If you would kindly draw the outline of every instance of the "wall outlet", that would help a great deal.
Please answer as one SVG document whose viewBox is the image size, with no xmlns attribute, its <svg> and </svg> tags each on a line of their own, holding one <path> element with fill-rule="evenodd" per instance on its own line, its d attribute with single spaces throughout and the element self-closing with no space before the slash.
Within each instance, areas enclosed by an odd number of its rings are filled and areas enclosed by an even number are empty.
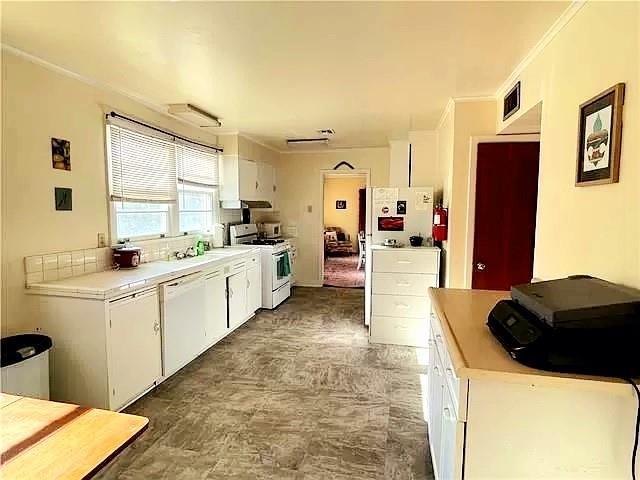
<svg viewBox="0 0 640 480">
<path fill-rule="evenodd" d="M 106 247 L 106 235 L 103 233 L 99 233 L 98 232 L 97 237 L 98 248 L 102 248 Z"/>
</svg>

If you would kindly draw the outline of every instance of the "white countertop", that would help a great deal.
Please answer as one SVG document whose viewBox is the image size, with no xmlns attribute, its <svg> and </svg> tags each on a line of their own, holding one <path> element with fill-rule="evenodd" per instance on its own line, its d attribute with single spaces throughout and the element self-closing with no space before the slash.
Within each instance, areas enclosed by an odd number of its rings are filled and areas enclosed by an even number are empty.
<svg viewBox="0 0 640 480">
<path fill-rule="evenodd" d="M 440 251 L 439 247 L 428 246 L 414 247 L 409 245 L 405 245 L 401 247 L 394 247 L 386 246 L 379 244 L 372 244 L 371 247 L 372 250 L 393 250 L 404 251 L 409 250 L 422 251 L 429 250 L 436 251 Z"/>
<path fill-rule="evenodd" d="M 32 284 L 27 289 L 27 293 L 31 294 L 67 296 L 100 299 L 107 299 L 159 284 L 177 277 L 195 273 L 202 270 L 214 268 L 257 251 L 257 248 L 249 246 L 233 246 L 222 249 L 215 249 L 202 256 L 198 256 L 181 260 L 157 261 L 142 264 L 134 269 L 111 270 L 55 281 Z"/>
</svg>

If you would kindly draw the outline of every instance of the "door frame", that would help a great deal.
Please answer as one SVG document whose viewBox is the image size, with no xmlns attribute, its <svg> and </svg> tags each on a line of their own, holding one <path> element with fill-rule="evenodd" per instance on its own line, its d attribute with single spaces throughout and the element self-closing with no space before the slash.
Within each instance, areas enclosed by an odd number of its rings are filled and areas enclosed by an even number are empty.
<svg viewBox="0 0 640 480">
<path fill-rule="evenodd" d="M 320 209 L 319 222 L 317 225 L 319 235 L 318 252 L 319 252 L 318 259 L 319 270 L 318 271 L 318 278 L 319 286 L 324 285 L 324 265 L 325 261 L 324 254 L 324 188 L 325 178 L 346 177 L 365 177 L 365 188 L 369 188 L 371 185 L 370 183 L 371 169 L 334 170 L 332 169 L 322 169 L 320 172 L 319 182 L 320 196 Z"/>
<path fill-rule="evenodd" d="M 470 138 L 468 181 L 467 212 L 465 242 L 466 240 L 465 251 L 464 288 L 468 289 L 472 289 L 473 259 L 475 224 L 476 182 L 477 178 L 477 166 L 478 146 L 482 143 L 504 143 L 527 142 L 540 142 L 541 134 L 518 134 L 514 135 L 474 136 Z"/>
</svg>

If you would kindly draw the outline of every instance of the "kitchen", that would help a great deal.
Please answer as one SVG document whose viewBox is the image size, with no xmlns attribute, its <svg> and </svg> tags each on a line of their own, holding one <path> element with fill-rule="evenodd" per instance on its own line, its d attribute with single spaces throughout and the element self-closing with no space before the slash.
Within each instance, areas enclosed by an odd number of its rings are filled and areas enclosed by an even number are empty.
<svg viewBox="0 0 640 480">
<path fill-rule="evenodd" d="M 637 216 L 629 205 L 637 191 L 636 141 L 631 134 L 637 126 L 637 64 L 584 33 L 600 18 L 613 45 L 627 45 L 637 30 L 637 4 L 421 4 L 150 4 L 144 7 L 134 3 L 108 6 L 84 4 L 3 4 L 2 337 L 36 332 L 52 338 L 46 383 L 55 410 L 68 402 L 112 422 L 123 436 L 94 458 L 84 473 L 104 478 L 496 478 L 627 478 L 631 462 L 636 401 L 632 387 L 619 381 L 542 373 L 513 360 L 485 325 L 493 307 L 510 294 L 470 290 L 475 167 L 482 164 L 482 144 L 520 135 L 539 144 L 540 175 L 531 279 L 552 280 L 582 272 L 637 289 Z M 350 166 L 369 175 L 370 236 L 365 263 L 367 286 L 364 292 L 322 288 L 322 177 L 351 171 Z M 586 188 L 574 187 L 576 110 L 581 102 L 617 82 L 626 82 L 625 130 L 619 183 Z M 502 99 L 520 81 L 520 109 L 505 120 Z M 8 449 L 12 456 L 0 472 L 28 464 L 31 450 Z M 122 31 L 123 19 L 137 23 L 145 37 Z M 2 398 L 3 411 L 29 401 Z M 416 75 L 388 78 L 388 72 L 404 72 L 410 63 Z M 73 26 L 69 31 L 41 28 L 49 22 Z M 596 69 L 594 59 L 608 57 L 608 69 Z M 59 465 L 85 467 L 75 456 Z M 96 440 L 78 431 L 77 444 Z M 580 55 L 577 45 L 588 45 L 589 60 Z M 409 237 L 420 235 L 422 246 L 412 246 Z M 324 35 L 330 18 L 336 35 Z M 491 444 L 510 454 L 497 456 Z M 304 32 L 292 26 L 312 23 Z M 34 436 L 44 450 L 48 440 Z M 298 54 L 318 51 L 321 58 Z"/>
</svg>

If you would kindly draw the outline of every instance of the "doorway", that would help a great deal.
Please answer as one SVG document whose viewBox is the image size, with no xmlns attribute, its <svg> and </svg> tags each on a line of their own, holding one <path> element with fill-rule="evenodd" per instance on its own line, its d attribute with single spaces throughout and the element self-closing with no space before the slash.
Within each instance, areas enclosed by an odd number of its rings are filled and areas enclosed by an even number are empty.
<svg viewBox="0 0 640 480">
<path fill-rule="evenodd" d="M 477 148 L 477 157 L 475 181 L 475 210 L 473 226 L 473 248 L 471 272 L 471 289 L 508 290 L 514 285 L 531 281 L 533 274 L 540 146 L 539 141 L 523 142 L 502 142 L 495 143 L 478 143 Z"/>
<path fill-rule="evenodd" d="M 367 175 L 351 173 L 328 173 L 324 175 L 323 190 L 323 286 L 347 288 L 364 288 L 365 277 L 364 268 L 364 223 L 366 207 L 366 195 Z"/>
</svg>

